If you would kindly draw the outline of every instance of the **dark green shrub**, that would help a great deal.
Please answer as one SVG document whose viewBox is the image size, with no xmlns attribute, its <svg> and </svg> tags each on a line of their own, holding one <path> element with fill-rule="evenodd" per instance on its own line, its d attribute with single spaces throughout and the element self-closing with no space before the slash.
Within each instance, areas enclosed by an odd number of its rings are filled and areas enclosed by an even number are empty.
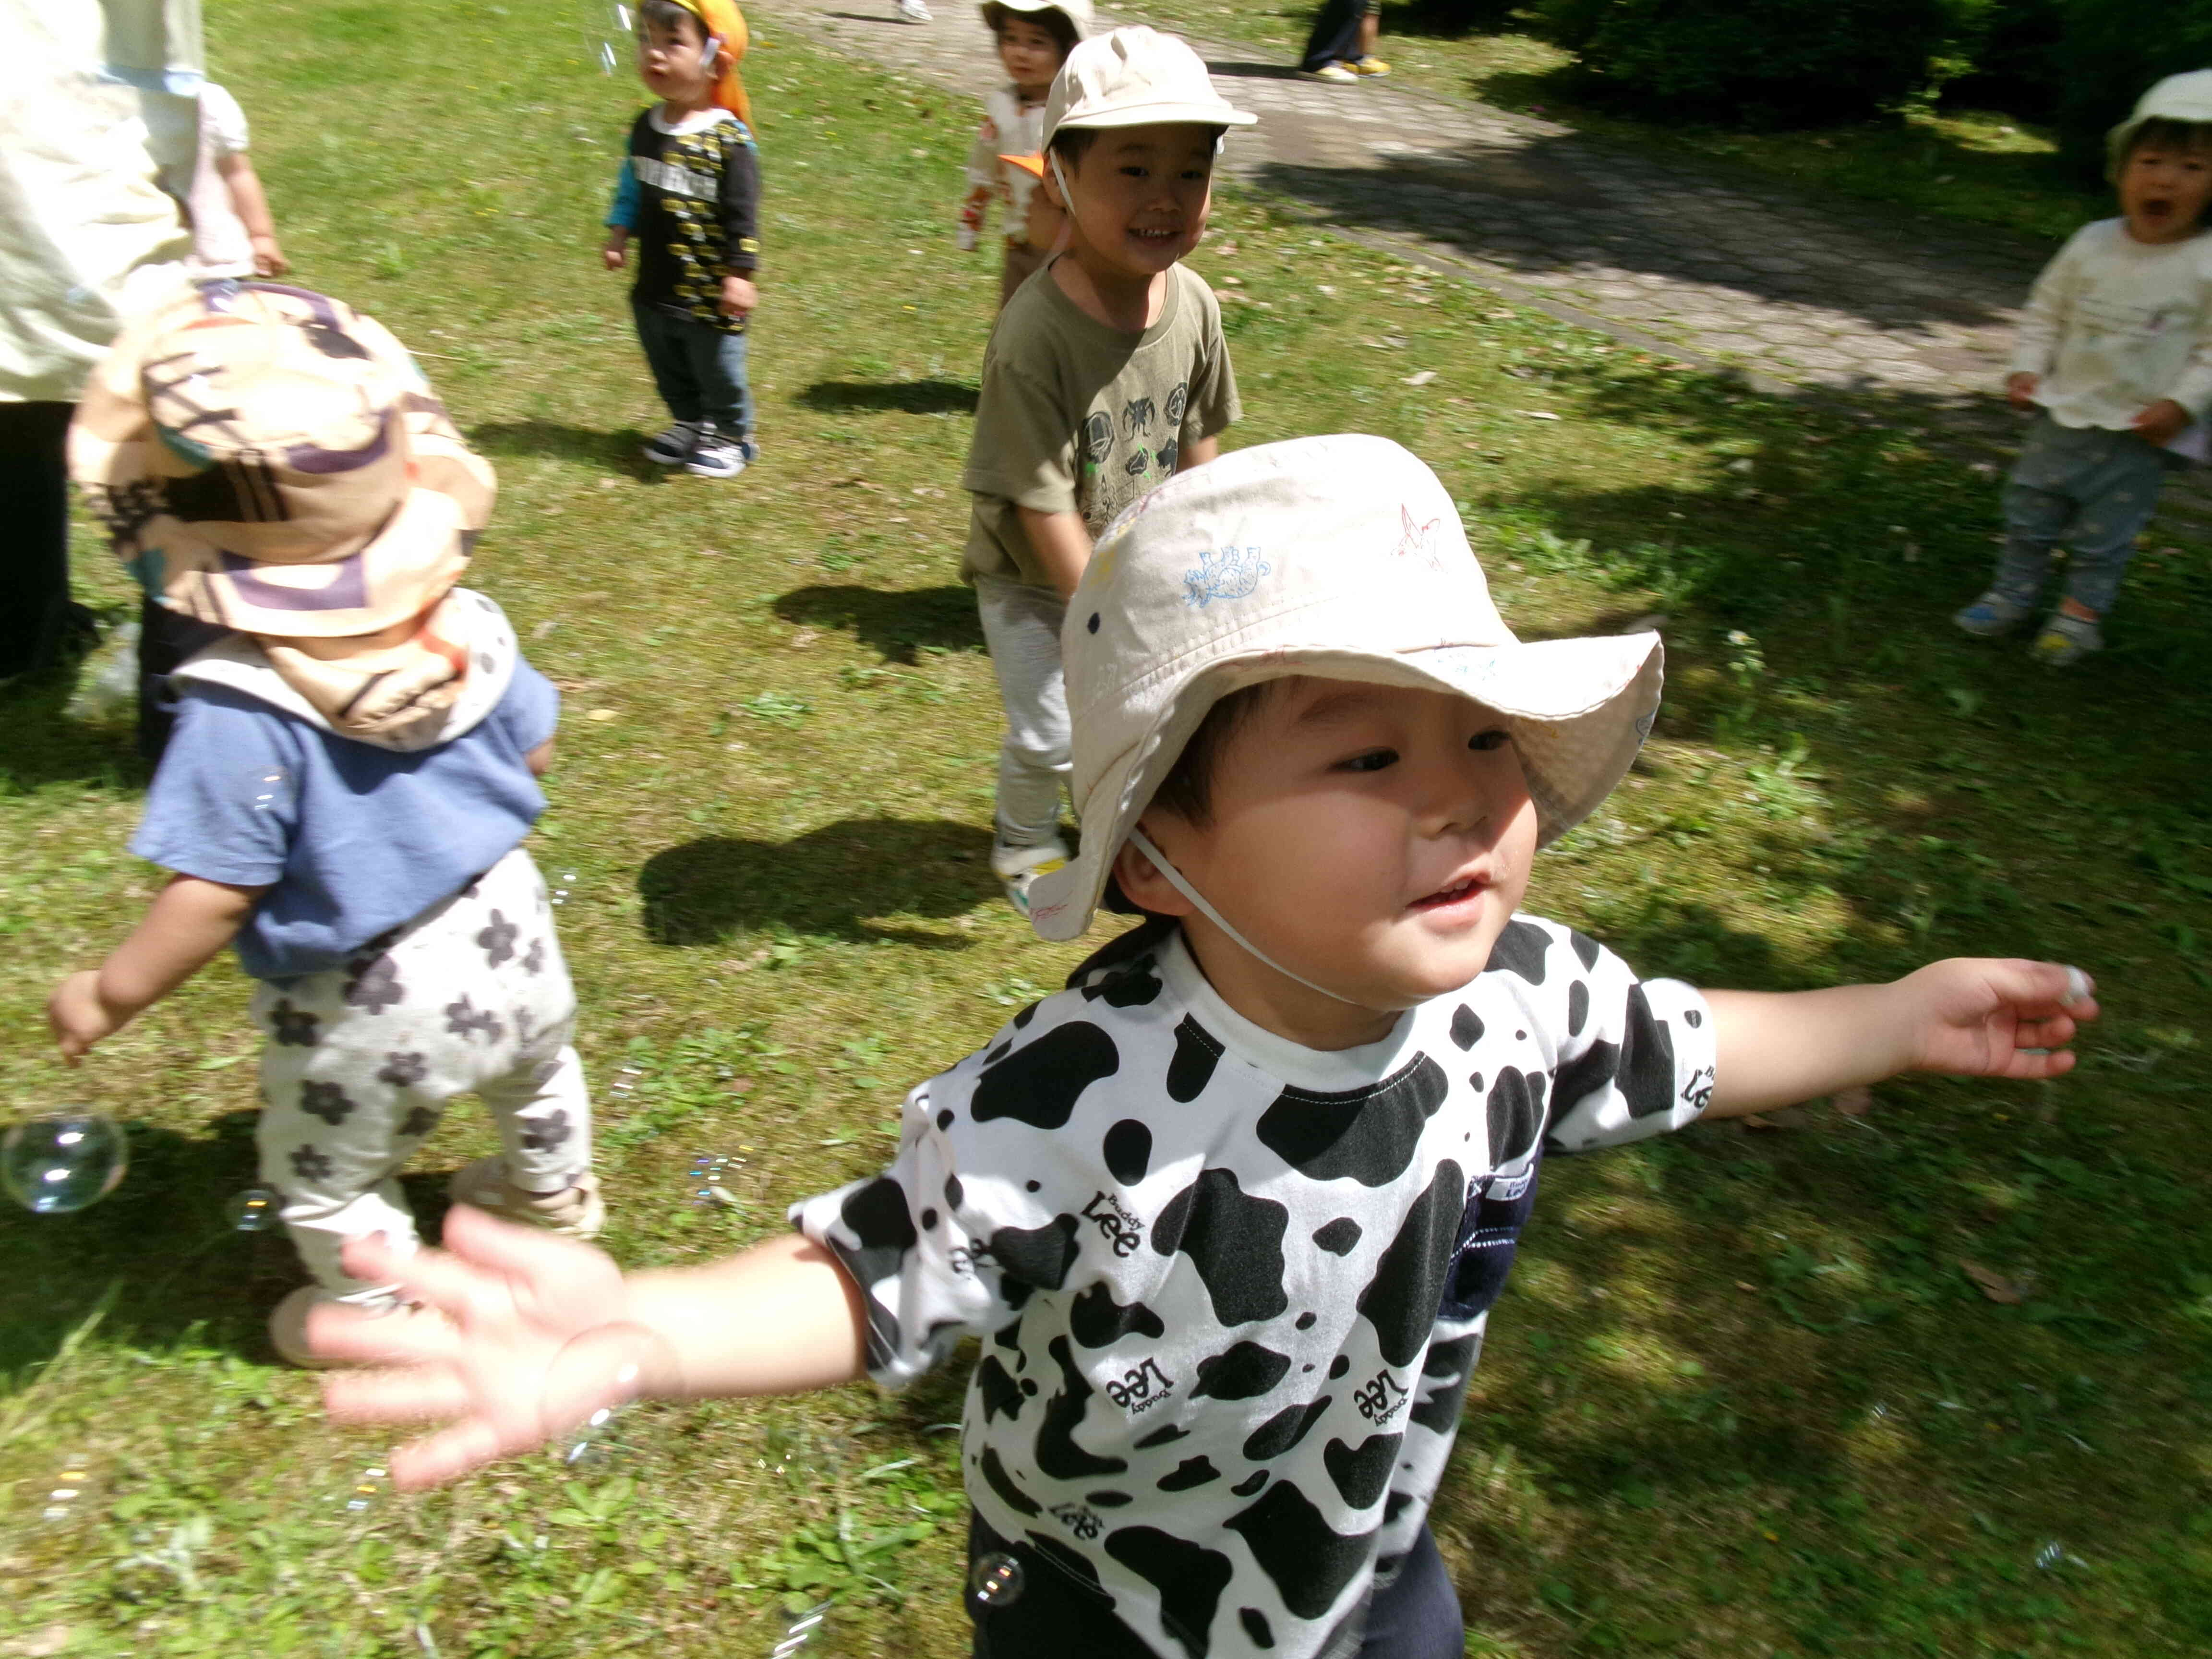
<svg viewBox="0 0 2212 1659">
<path fill-rule="evenodd" d="M 1995 0 L 1537 0 L 1531 13 L 1535 31 L 1577 54 L 1589 93 L 1652 115 L 1749 125 L 1800 125 L 1863 116 L 1928 90 L 1968 63 Z"/>
<path fill-rule="evenodd" d="M 2053 78 L 2058 90 L 2053 113 L 2064 157 L 2084 179 L 2102 176 L 2106 132 L 2126 117 L 2142 92 L 2165 75 L 2212 67 L 2212 6 L 2204 0 L 2057 0 L 2064 21 Z"/>
</svg>

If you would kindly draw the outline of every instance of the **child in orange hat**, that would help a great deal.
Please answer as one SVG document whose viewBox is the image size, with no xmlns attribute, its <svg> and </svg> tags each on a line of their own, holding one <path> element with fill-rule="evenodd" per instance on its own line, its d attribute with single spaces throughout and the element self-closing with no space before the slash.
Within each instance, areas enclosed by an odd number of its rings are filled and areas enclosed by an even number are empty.
<svg viewBox="0 0 2212 1659">
<path fill-rule="evenodd" d="M 674 423 L 643 446 L 647 459 L 708 477 L 733 477 L 757 456 L 747 373 L 747 321 L 757 303 L 758 173 L 746 97 L 737 67 L 748 38 L 743 17 L 731 0 L 644 0 L 638 11 L 638 69 L 641 80 L 662 100 L 634 121 L 602 254 L 610 270 L 624 267 L 633 233 L 639 240 L 638 270 L 630 300 L 641 346 Z"/>
</svg>

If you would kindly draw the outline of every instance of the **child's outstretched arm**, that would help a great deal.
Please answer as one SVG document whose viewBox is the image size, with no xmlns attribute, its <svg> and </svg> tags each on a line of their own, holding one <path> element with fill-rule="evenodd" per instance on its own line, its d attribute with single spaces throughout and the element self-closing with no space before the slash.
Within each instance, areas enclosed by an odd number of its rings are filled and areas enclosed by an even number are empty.
<svg viewBox="0 0 2212 1659">
<path fill-rule="evenodd" d="M 265 192 L 247 155 L 241 151 L 222 156 L 216 162 L 217 171 L 223 179 L 238 216 L 248 233 L 256 274 L 264 276 L 283 275 L 290 267 L 277 240 Z"/>
<path fill-rule="evenodd" d="M 2076 1062 L 2067 1048 L 2081 1024 L 2099 1016 L 2093 981 L 2078 969 L 2037 960 L 1958 958 L 1934 963 L 1894 982 L 1792 994 L 1710 991 L 1704 993 L 1714 1019 L 1717 1048 L 1714 1090 L 1706 1116 L 1728 1117 L 1758 1112 L 1913 1070 L 2018 1079 L 2042 1079 L 2064 1075 Z"/>
<path fill-rule="evenodd" d="M 99 969 L 73 973 L 55 987 L 49 1001 L 49 1024 L 65 1058 L 73 1065 L 91 1048 L 185 981 L 228 945 L 266 886 L 236 886 L 181 874 L 173 877 L 152 904 L 142 922 Z"/>
<path fill-rule="evenodd" d="M 804 1392 L 854 1380 L 863 1373 L 868 1326 L 862 1293 L 830 1252 L 799 1234 L 786 1235 L 705 1268 L 623 1275 L 602 1251 L 458 1206 L 446 1221 L 446 1249 L 398 1257 L 372 1236 L 347 1246 L 346 1269 L 392 1283 L 447 1317 L 414 1320 L 396 1337 L 388 1323 L 333 1304 L 310 1315 L 309 1338 L 318 1352 L 397 1367 L 335 1375 L 325 1382 L 325 1405 L 334 1419 L 358 1421 L 444 1420 L 447 1425 L 393 1453 L 390 1466 L 396 1484 L 407 1490 L 442 1483 L 497 1458 L 527 1449 L 576 1426 L 599 1408 L 641 1397 L 683 1398 Z"/>
</svg>

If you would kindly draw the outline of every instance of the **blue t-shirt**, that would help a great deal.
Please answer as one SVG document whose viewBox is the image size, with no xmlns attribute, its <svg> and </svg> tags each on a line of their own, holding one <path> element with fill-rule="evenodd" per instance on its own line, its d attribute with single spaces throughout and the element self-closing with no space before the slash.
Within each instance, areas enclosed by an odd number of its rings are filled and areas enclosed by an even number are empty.
<svg viewBox="0 0 2212 1659">
<path fill-rule="evenodd" d="M 179 714 L 130 850 L 176 872 L 234 885 L 269 887 L 235 938 L 240 965 L 256 979 L 279 979 L 337 967 L 370 939 L 415 917 L 486 870 L 521 842 L 546 802 L 525 757 L 556 731 L 560 694 L 540 673 L 519 659 L 505 695 L 480 724 L 447 743 L 404 753 L 335 735 L 237 690 L 199 682 L 179 682 Z"/>
</svg>

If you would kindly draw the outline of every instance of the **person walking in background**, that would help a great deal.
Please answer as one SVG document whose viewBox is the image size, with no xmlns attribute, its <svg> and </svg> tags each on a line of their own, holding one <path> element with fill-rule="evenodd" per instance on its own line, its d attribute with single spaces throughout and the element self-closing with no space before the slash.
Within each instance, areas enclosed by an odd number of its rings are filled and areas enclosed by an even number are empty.
<svg viewBox="0 0 2212 1659">
<path fill-rule="evenodd" d="M 346 1241 L 374 1232 L 402 1252 L 414 1248 L 415 1224 L 396 1177 L 459 1091 L 477 1091 L 498 1119 L 506 1150 L 455 1175 L 454 1198 L 532 1224 L 588 1237 L 600 1224 L 587 1092 L 570 1036 L 576 1009 L 543 881 L 521 843 L 546 804 L 537 781 L 550 763 L 559 693 L 525 660 L 497 605 L 456 586 L 494 501 L 492 469 L 467 448 L 407 352 L 386 330 L 343 304 L 299 289 L 210 283 L 127 326 L 90 381 L 70 439 L 72 470 L 124 560 L 161 602 L 222 631 L 176 672 L 179 714 L 131 850 L 173 873 L 137 927 L 99 969 L 70 974 L 52 993 L 48 1018 L 64 1056 L 74 1062 L 234 943 L 262 1032 L 260 1174 L 314 1283 L 286 1297 L 270 1316 L 271 1343 L 288 1360 L 313 1364 L 303 1336 L 309 1308 L 337 1300 L 405 1322 L 391 1281 L 352 1279 L 339 1261 Z"/>
<path fill-rule="evenodd" d="M 2212 70 L 2166 77 L 2152 88 L 2109 137 L 2110 171 L 2122 213 L 2078 230 L 2034 283 L 2006 387 L 2014 406 L 2039 411 L 2003 494 L 2006 538 L 1992 586 L 1953 617 L 1960 629 L 1982 638 L 2008 635 L 2035 612 L 2056 547 L 2069 550 L 2064 594 L 2033 643 L 2037 659 L 2063 667 L 2103 646 L 2101 625 L 2170 469 L 2208 457 L 2204 420 L 2212 405 Z"/>
<path fill-rule="evenodd" d="M 1214 459 L 1220 433 L 1239 416 L 1235 379 L 1214 295 L 1182 261 L 1201 241 L 1210 212 L 1212 167 L 1225 130 L 1255 120 L 1220 97 L 1198 55 L 1182 40 L 1134 26 L 1078 45 L 1051 85 L 1042 128 L 1050 191 L 1068 218 L 1069 248 L 1021 287 L 1002 312 L 986 354 L 971 448 L 960 481 L 973 500 L 962 574 L 973 586 L 1007 722 L 1000 758 L 991 866 L 1012 906 L 1026 914 L 1028 884 L 1069 856 L 1058 827 L 1061 791 L 1068 764 L 1068 716 L 1060 666 L 1064 605 L 1089 560 L 1092 540 L 1121 510 L 1178 472 Z"/>
<path fill-rule="evenodd" d="M 1389 75 L 1390 65 L 1375 55 L 1380 18 L 1379 0 L 1327 0 L 1311 30 L 1301 63 L 1302 71 L 1315 79 L 1343 84 Z"/>
<path fill-rule="evenodd" d="M 1000 295 L 1000 307 L 1041 266 L 1060 234 L 1063 216 L 1036 187 L 1040 175 L 1045 105 L 1049 87 L 1067 55 L 1087 33 L 1092 13 L 1090 0 L 988 0 L 980 9 L 993 34 L 1009 80 L 984 94 L 986 118 L 971 147 L 966 172 L 970 188 L 961 206 L 959 239 L 963 250 L 972 251 L 980 244 L 988 208 L 994 198 L 1003 204 L 1004 258 Z"/>
<path fill-rule="evenodd" d="M 249 156 L 249 128 L 244 112 L 228 89 L 210 81 L 201 83 L 198 99 L 196 153 L 189 169 L 164 169 L 162 185 L 184 206 L 194 240 L 191 267 L 194 277 L 276 276 L 288 272 L 290 265 L 279 244 L 264 189 Z"/>
<path fill-rule="evenodd" d="M 635 118 L 608 223 L 602 258 L 608 270 L 623 269 L 633 234 L 640 250 L 630 303 L 641 346 L 674 423 L 642 446 L 647 459 L 707 477 L 734 477 L 757 457 L 747 367 L 747 322 L 757 302 L 759 173 L 748 103 L 738 68 L 747 40 L 744 19 L 731 0 L 644 0 L 638 11 L 638 68 L 641 80 L 662 100 Z"/>
</svg>

